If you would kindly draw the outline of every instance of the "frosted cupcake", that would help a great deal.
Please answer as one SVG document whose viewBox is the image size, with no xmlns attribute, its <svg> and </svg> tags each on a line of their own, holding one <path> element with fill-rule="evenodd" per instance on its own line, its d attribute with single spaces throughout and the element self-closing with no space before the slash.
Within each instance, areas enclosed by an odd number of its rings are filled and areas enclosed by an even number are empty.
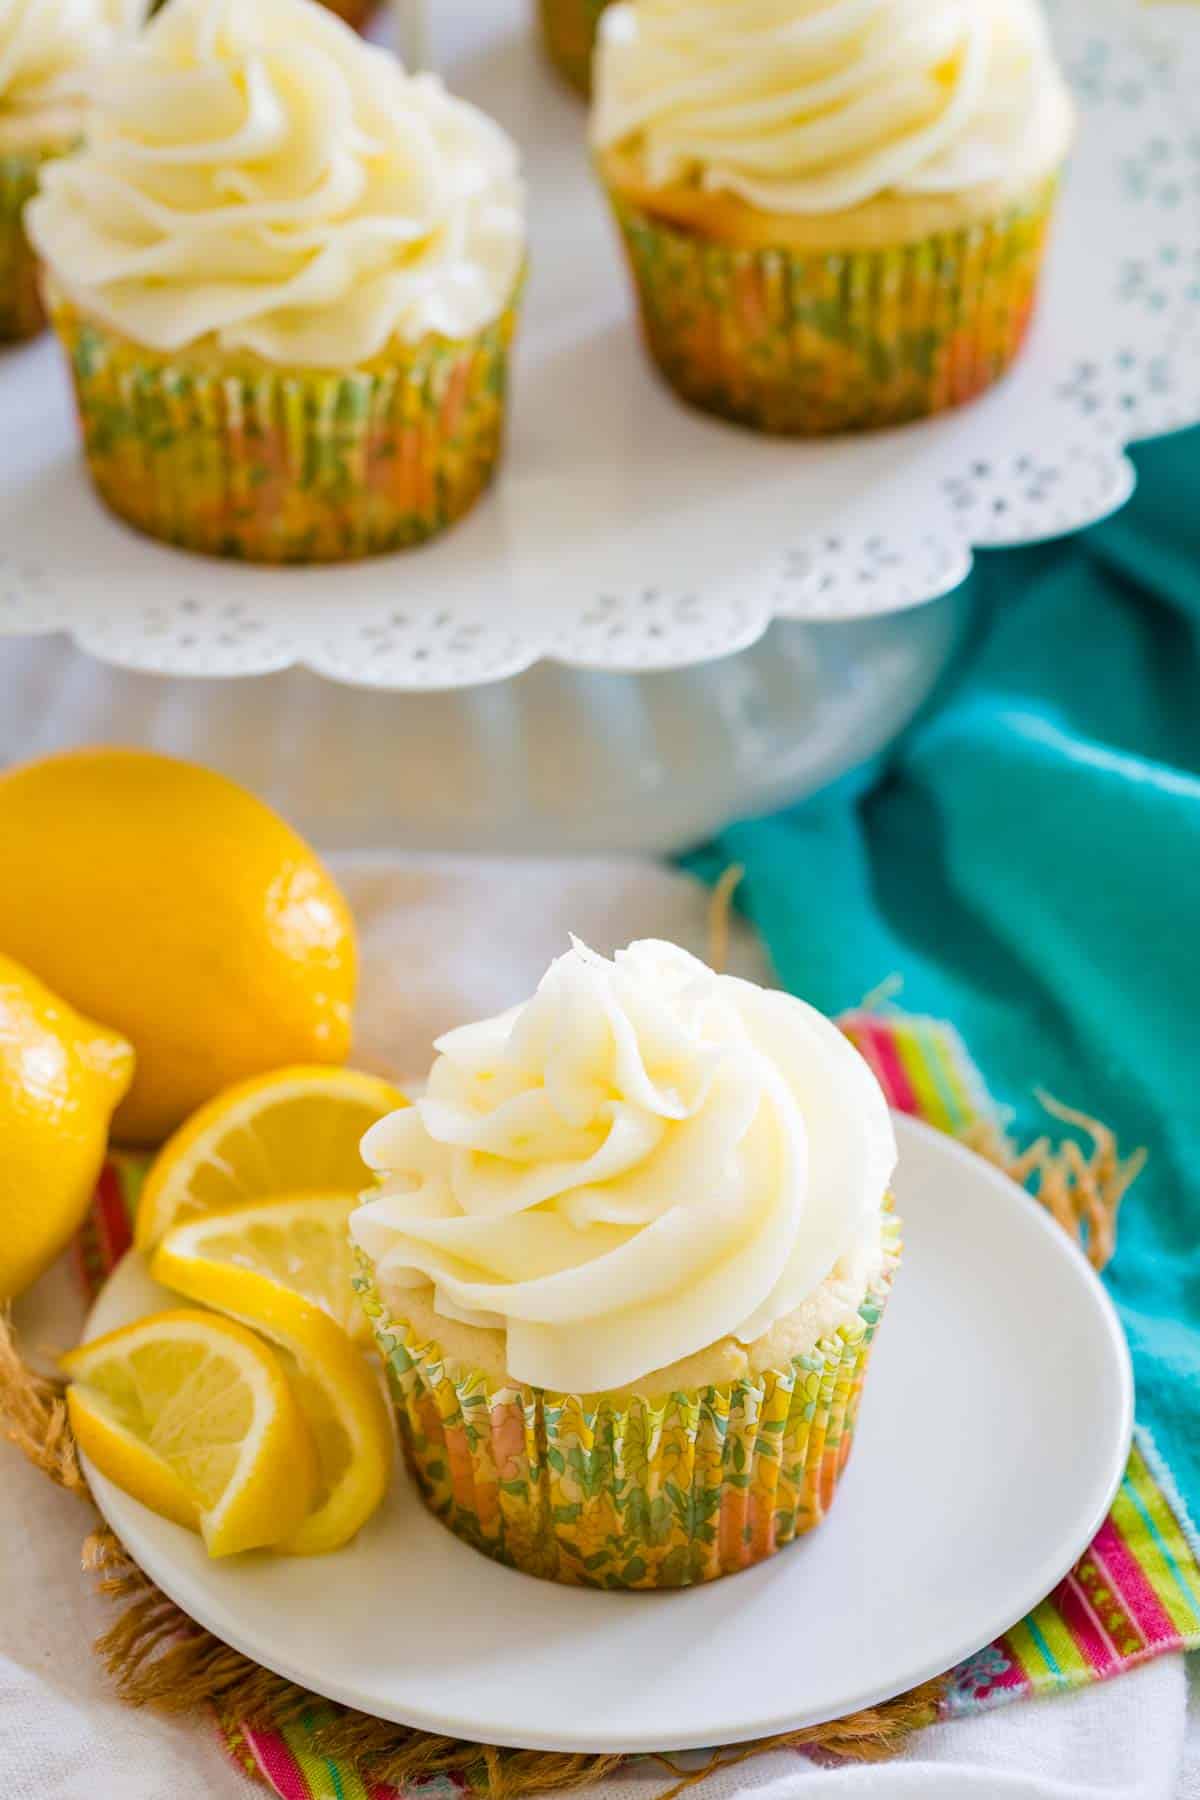
<svg viewBox="0 0 1200 1800">
<path fill-rule="evenodd" d="M 889 425 L 935 413 L 980 394 L 1011 365 L 1029 326 L 1057 187 L 1072 134 L 1072 107 L 1036 0 L 624 0 L 604 13 L 595 67 L 594 148 L 628 253 L 650 354 L 678 394 L 699 407 L 766 431 L 813 434 Z"/>
<path fill-rule="evenodd" d="M 81 136 L 86 75 L 90 62 L 135 30 L 145 13 L 145 0 L 9 0 L 0 6 L 0 340 L 14 340 L 34 334 L 44 322 L 35 257 L 22 227 L 22 209 L 37 189 L 40 171 L 48 160 L 73 148 Z"/>
<path fill-rule="evenodd" d="M 600 15 L 610 0 L 538 0 L 542 38 L 548 55 L 558 70 L 581 94 L 588 95 L 591 89 L 591 67 Z"/>
<path fill-rule="evenodd" d="M 671 944 L 639 942 L 608 962 L 575 943 L 522 1008 L 442 1037 L 423 1100 L 373 1127 L 362 1148 L 383 1185 L 351 1218 L 362 1270 L 357 1284 L 389 1372 L 407 1459 L 426 1503 L 455 1533 L 500 1562 L 569 1584 L 663 1589 L 709 1580 L 761 1561 L 824 1517 L 848 1455 L 867 1359 L 900 1253 L 887 1189 L 897 1153 L 887 1106 L 868 1067 L 830 1022 L 796 999 L 718 975 Z"/>
<path fill-rule="evenodd" d="M 98 72 L 85 150 L 54 165 L 26 216 L 31 237 L 47 265 L 53 321 L 70 356 L 86 452 L 97 491 L 114 512 L 146 533 L 186 548 L 267 562 L 334 561 L 411 546 L 464 515 L 490 481 L 501 451 L 508 363 L 524 254 L 523 192 L 513 143 L 479 110 L 450 96 L 434 76 L 409 77 L 390 54 L 368 45 L 314 0 L 169 0 L 133 48 Z"/>
</svg>

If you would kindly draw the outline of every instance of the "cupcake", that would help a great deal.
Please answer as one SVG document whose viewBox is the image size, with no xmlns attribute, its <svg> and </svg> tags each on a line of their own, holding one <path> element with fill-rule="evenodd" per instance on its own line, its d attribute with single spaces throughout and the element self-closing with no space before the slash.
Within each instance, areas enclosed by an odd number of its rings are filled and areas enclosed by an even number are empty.
<svg viewBox="0 0 1200 1800">
<path fill-rule="evenodd" d="M 70 358 L 86 455 L 98 494 L 116 514 L 148 534 L 184 548 L 270 563 L 335 561 L 404 548 L 430 538 L 464 514 L 489 484 L 501 451 L 508 363 L 524 257 L 523 194 L 514 146 L 500 128 L 429 75 L 412 76 L 313 0 L 168 0 L 134 47 L 96 72 L 86 149 L 53 165 L 26 217 L 30 236 L 47 265 L 51 317 Z"/>
<path fill-rule="evenodd" d="M 642 941 L 607 961 L 575 942 L 523 1007 L 441 1037 L 424 1097 L 368 1132 L 362 1154 L 383 1181 L 351 1217 L 360 1268 L 356 1285 L 386 1364 L 408 1463 L 427 1506 L 460 1537 L 499 1562 L 565 1583 L 610 1588 L 669 1588 L 710 1580 L 758 1562 L 818 1523 L 828 1509 L 850 1448 L 861 1386 L 901 1249 L 887 1189 L 897 1151 L 885 1099 L 866 1064 L 830 1022 L 797 999 L 714 973 L 674 945 Z"/>
<path fill-rule="evenodd" d="M 43 164 L 76 146 L 81 135 L 86 71 L 91 62 L 136 28 L 145 13 L 144 0 L 22 0 L 0 9 L 0 340 L 12 341 L 35 334 L 44 323 L 36 259 L 24 231 L 21 213 L 36 189 Z"/>
<path fill-rule="evenodd" d="M 1059 178 L 1072 136 L 1073 111 L 1035 0 L 749 0 L 622 0 L 602 16 L 591 139 L 631 268 L 649 352 L 670 385 L 691 405 L 763 431 L 811 435 L 892 425 L 939 412 L 979 395 L 1010 366 L 1029 328 Z"/>
<path fill-rule="evenodd" d="M 591 66 L 600 15 L 609 0 L 538 0 L 542 39 L 549 58 L 562 75 L 582 94 L 589 95 L 591 88 Z"/>
</svg>

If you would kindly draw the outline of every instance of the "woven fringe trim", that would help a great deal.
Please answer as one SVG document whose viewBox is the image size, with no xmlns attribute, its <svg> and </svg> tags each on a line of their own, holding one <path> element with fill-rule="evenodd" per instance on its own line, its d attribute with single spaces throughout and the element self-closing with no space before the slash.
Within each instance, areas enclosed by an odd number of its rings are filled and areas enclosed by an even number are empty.
<svg viewBox="0 0 1200 1800">
<path fill-rule="evenodd" d="M 80 1466 L 61 1385 L 37 1374 L 23 1359 L 16 1344 L 7 1307 L 0 1307 L 0 1434 L 15 1446 L 33 1466 L 65 1490 L 90 1499 L 87 1483 Z"/>
<path fill-rule="evenodd" d="M 1021 1185 L 1033 1184 L 1033 1193 L 1068 1236 L 1078 1243 L 1096 1272 L 1102 1272 L 1115 1255 L 1119 1210 L 1124 1196 L 1146 1164 L 1147 1152 L 1141 1147 L 1122 1161 L 1114 1132 L 1091 1116 L 1064 1105 L 1042 1090 L 1036 1090 L 1037 1101 L 1052 1117 L 1082 1130 L 1092 1142 L 1089 1154 L 1071 1137 L 1056 1144 L 1045 1134 L 1022 1151 L 996 1124 L 982 1120 L 962 1133 L 962 1141 Z"/>
</svg>

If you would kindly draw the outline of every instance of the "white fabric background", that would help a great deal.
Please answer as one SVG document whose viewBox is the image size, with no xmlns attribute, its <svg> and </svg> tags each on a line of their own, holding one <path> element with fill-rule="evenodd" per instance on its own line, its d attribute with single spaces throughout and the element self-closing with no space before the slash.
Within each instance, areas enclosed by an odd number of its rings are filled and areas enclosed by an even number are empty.
<svg viewBox="0 0 1200 1800">
<path fill-rule="evenodd" d="M 571 929 L 604 951 L 635 936 L 662 935 L 704 950 L 707 896 L 686 878 L 635 862 L 514 863 L 368 858 L 340 865 L 363 931 L 365 1007 L 357 1058 L 400 1075 L 417 1073 L 428 1063 L 428 1043 L 438 1030 L 513 1002 L 528 992 Z M 7 1446 L 0 1446 L 0 1800 L 240 1800 L 264 1792 L 229 1764 L 210 1726 L 132 1712 L 114 1699 L 89 1649 L 105 1614 L 78 1567 L 78 1551 L 90 1519 L 81 1503 L 52 1489 Z M 793 1754 L 777 1754 L 709 1778 L 698 1799 L 824 1800 L 1200 1800 L 1200 1703 L 1188 1707 L 1183 1659 L 1172 1655 L 1109 1684 L 1061 1698 L 1017 1704 L 926 1730 L 891 1764 L 827 1770 Z M 53 1272 L 18 1310 L 26 1341 L 51 1350 L 73 1338 L 77 1312 L 62 1269 Z M 597 1800 L 647 1800 L 668 1784 L 661 1771 L 649 1768 L 596 1790 Z M 743 931 L 735 941 L 733 965 L 739 973 L 764 978 L 762 951 Z"/>
</svg>

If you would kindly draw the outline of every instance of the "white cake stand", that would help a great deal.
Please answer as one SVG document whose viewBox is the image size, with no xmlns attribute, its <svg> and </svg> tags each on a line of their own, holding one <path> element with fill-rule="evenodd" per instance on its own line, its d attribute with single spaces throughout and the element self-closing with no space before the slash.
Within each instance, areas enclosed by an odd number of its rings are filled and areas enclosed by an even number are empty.
<svg viewBox="0 0 1200 1800">
<path fill-rule="evenodd" d="M 1200 12 L 1172 6 L 1142 12 L 1126 0 L 1053 0 L 1060 50 L 1080 103 L 1081 130 L 1032 343 L 1012 376 L 972 408 L 902 430 L 822 444 L 774 443 L 685 411 L 656 383 L 635 340 L 626 281 L 583 148 L 583 112 L 535 54 L 529 0 L 443 0 L 434 20 L 433 58 L 450 83 L 493 111 L 523 143 L 532 188 L 533 270 L 515 377 L 511 440 L 503 480 L 470 520 L 426 550 L 337 570 L 258 570 L 187 556 L 136 538 L 100 510 L 80 469 L 65 377 L 53 342 L 9 353 L 0 365 L 0 638 L 43 640 L 0 651 L 7 704 L 0 719 L 0 758 L 100 735 L 122 735 L 225 762 L 326 839 L 463 847 L 670 848 L 704 833 L 732 814 L 780 804 L 821 784 L 886 742 L 926 698 L 955 648 L 963 603 L 951 598 L 978 546 L 1020 544 L 1078 529 L 1123 503 L 1133 486 L 1127 443 L 1200 420 L 1200 150 L 1192 107 L 1200 85 Z M 228 687 L 240 675 L 270 676 L 249 696 Z M 70 645 L 123 676 L 87 673 Z M 409 30 L 425 16 L 407 0 Z M 183 677 L 218 680 L 195 691 Z"/>
</svg>

